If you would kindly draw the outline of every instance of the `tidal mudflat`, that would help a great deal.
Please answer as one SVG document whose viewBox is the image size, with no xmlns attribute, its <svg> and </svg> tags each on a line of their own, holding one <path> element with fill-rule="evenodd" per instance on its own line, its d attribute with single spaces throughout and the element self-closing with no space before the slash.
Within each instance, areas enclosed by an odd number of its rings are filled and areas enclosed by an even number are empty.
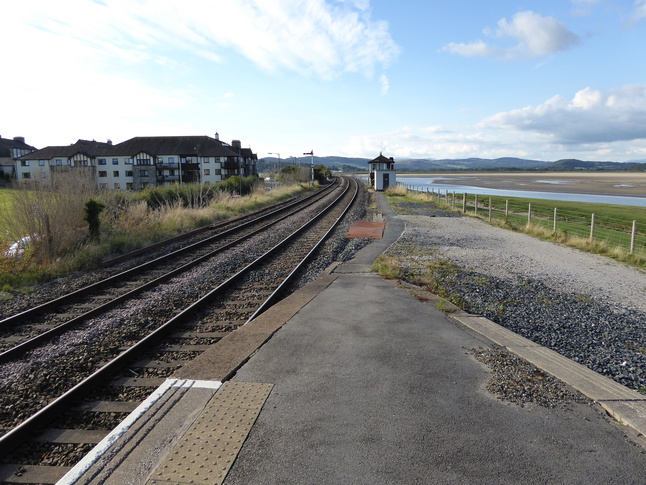
<svg viewBox="0 0 646 485">
<path fill-rule="evenodd" d="M 434 179 L 434 184 L 443 185 L 466 185 L 478 187 L 505 190 L 520 190 L 544 192 L 562 192 L 583 194 L 646 197 L 646 172 L 524 172 L 520 173 L 512 172 L 476 172 L 472 173 L 425 173 L 421 174 L 405 173 L 397 173 L 397 179 L 406 184 L 406 178 L 423 178 Z"/>
</svg>

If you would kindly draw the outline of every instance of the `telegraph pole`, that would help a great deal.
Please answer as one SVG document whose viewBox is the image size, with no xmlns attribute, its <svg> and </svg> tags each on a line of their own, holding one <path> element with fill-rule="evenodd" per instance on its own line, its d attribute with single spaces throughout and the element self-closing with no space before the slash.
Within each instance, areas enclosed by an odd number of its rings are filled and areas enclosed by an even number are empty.
<svg viewBox="0 0 646 485">
<path fill-rule="evenodd" d="M 303 153 L 303 155 L 310 155 L 311 157 L 311 184 L 313 187 L 314 183 L 314 174 L 313 155 L 313 150 L 310 151 L 312 152 L 307 153 Z"/>
</svg>

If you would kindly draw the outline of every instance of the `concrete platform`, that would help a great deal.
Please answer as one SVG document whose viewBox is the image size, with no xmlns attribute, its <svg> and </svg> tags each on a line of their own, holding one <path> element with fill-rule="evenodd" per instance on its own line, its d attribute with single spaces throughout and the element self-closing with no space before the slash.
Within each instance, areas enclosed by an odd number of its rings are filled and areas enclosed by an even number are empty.
<svg viewBox="0 0 646 485">
<path fill-rule="evenodd" d="M 124 426 L 97 446 L 97 453 L 71 471 L 64 483 L 148 484 L 173 483 L 277 484 L 364 483 L 643 483 L 646 452 L 626 436 L 639 440 L 646 430 L 646 398 L 480 317 L 461 312 L 443 313 L 435 308 L 438 298 L 429 294 L 416 299 L 410 292 L 370 273 L 371 262 L 400 236 L 405 226 L 394 214 L 382 196 L 377 198 L 387 223 L 382 239 L 375 240 L 353 259 L 294 294 L 243 328 L 236 330 L 184 368 L 124 422 Z M 594 407 L 578 404 L 569 409 L 547 409 L 534 406 L 523 407 L 499 401 L 484 389 L 489 371 L 468 354 L 468 349 L 492 344 L 501 344 L 594 399 L 623 424 L 614 423 Z"/>
</svg>

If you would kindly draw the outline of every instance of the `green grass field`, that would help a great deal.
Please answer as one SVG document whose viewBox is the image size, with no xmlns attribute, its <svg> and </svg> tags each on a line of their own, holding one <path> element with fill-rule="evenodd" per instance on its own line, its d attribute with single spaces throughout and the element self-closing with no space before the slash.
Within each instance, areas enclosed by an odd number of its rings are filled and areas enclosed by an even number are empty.
<svg viewBox="0 0 646 485">
<path fill-rule="evenodd" d="M 0 211 L 10 211 L 13 203 L 13 193 L 16 192 L 16 189 L 4 188 L 0 188 Z M 0 239 L 5 233 L 5 229 L 2 225 L 1 218 L 0 220 Z"/>
<path fill-rule="evenodd" d="M 532 204 L 532 212 L 539 216 L 552 215 L 555 208 L 565 216 L 574 214 L 585 215 L 589 215 L 593 213 L 599 219 L 610 221 L 632 223 L 633 219 L 637 221 L 637 225 L 646 228 L 646 208 L 637 206 L 629 206 L 594 203 L 574 202 L 538 199 L 522 198 L 511 198 L 492 196 L 492 206 L 499 210 L 504 210 L 505 206 L 505 201 L 509 199 L 509 210 L 512 212 L 526 212 L 530 203 Z M 483 195 L 479 195 L 479 204 L 488 204 L 489 196 Z M 473 203 L 474 197 L 469 195 L 467 200 Z"/>
</svg>

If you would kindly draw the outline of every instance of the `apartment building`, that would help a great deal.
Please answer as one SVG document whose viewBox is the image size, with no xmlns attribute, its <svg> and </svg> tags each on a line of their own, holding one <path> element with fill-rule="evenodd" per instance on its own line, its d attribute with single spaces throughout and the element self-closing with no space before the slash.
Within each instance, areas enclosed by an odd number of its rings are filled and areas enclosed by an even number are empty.
<svg viewBox="0 0 646 485">
<path fill-rule="evenodd" d="M 25 155 L 37 150 L 36 148 L 25 143 L 25 138 L 18 136 L 11 139 L 7 139 L 0 136 L 0 175 L 5 175 L 13 177 L 15 170 L 16 160 Z"/>
<path fill-rule="evenodd" d="M 234 175 L 248 176 L 257 174 L 257 157 L 249 148 L 242 148 L 240 141 L 235 140 L 230 144 L 220 141 L 217 132 L 215 137 L 201 136 L 137 137 L 117 144 L 80 140 L 70 146 L 51 146 L 20 157 L 16 162 L 16 177 L 18 181 L 29 181 L 50 184 L 57 173 L 86 171 L 89 177 L 96 181 L 97 187 L 104 189 L 139 189 L 173 183 L 194 183 L 217 182 Z"/>
</svg>

